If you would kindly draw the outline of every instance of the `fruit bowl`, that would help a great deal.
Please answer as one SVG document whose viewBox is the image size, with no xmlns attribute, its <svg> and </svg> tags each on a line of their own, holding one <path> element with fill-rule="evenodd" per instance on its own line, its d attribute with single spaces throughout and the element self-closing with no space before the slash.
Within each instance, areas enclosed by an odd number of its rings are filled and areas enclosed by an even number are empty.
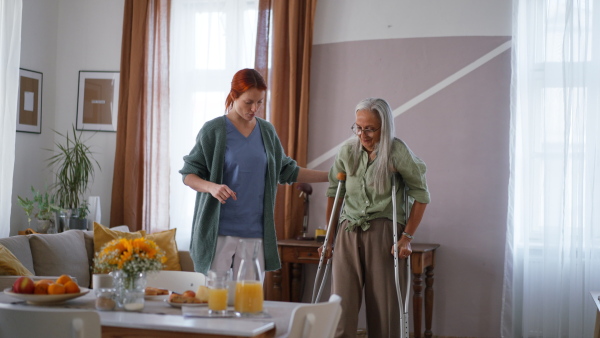
<svg viewBox="0 0 600 338">
<path fill-rule="evenodd" d="M 8 295 L 18 299 L 23 300 L 30 304 L 55 304 L 62 303 L 68 300 L 80 297 L 86 294 L 90 291 L 89 289 L 84 287 L 80 287 L 80 293 L 71 293 L 51 295 L 41 294 L 32 294 L 16 293 L 12 291 L 12 288 L 5 288 L 4 293 Z"/>
</svg>

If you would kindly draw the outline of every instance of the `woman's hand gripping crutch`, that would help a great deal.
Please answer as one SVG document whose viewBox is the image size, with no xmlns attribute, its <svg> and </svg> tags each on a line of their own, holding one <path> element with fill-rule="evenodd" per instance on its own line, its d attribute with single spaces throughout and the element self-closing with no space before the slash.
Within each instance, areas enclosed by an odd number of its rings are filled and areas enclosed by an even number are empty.
<svg viewBox="0 0 600 338">
<path fill-rule="evenodd" d="M 399 259 L 398 255 L 399 253 L 398 244 L 397 215 L 396 196 L 396 179 L 395 175 L 392 175 L 392 193 L 393 215 L 393 240 L 394 242 L 393 247 L 394 265 L 395 283 L 400 311 L 400 326 L 401 338 L 409 338 L 409 332 L 408 309 L 411 279 L 410 255 L 406 257 L 406 269 L 405 273 L 406 279 L 406 292 L 403 297 L 400 282 Z M 408 217 L 410 210 L 406 189 L 404 189 L 405 213 L 405 224 L 408 224 Z"/>
<path fill-rule="evenodd" d="M 313 288 L 312 299 L 312 303 L 318 303 L 321 297 L 324 285 L 326 284 L 327 278 L 331 269 L 331 256 L 333 252 L 333 241 L 334 243 L 342 202 L 344 197 L 341 192 L 346 179 L 346 173 L 340 172 L 336 176 L 339 181 L 333 206 L 330 216 L 329 222 L 326 233 L 323 246 L 319 249 L 320 253 L 320 258 Z M 327 260 L 326 266 L 323 270 L 323 264 L 326 258 Z"/>
</svg>

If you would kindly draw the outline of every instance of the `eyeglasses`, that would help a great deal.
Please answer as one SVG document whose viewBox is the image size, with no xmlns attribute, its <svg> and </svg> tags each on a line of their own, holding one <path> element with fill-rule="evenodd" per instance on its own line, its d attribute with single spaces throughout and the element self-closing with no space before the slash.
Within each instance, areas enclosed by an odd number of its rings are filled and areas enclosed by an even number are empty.
<svg viewBox="0 0 600 338">
<path fill-rule="evenodd" d="M 355 134 L 359 136 L 363 133 L 368 137 L 370 137 L 377 131 L 381 129 L 382 128 L 374 129 L 363 129 L 363 128 L 358 126 L 355 124 L 353 124 L 351 128 L 351 129 Z"/>
</svg>

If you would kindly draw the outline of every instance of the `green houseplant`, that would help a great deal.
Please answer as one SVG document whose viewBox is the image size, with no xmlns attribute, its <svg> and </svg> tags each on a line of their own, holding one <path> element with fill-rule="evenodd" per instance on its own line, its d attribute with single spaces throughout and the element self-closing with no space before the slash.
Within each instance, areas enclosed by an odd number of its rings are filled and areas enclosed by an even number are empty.
<svg viewBox="0 0 600 338">
<path fill-rule="evenodd" d="M 19 196 L 17 196 L 19 205 L 22 207 L 27 216 L 29 227 L 31 227 L 31 221 L 34 217 L 38 222 L 37 231 L 43 233 L 55 231 L 55 215 L 57 211 L 62 210 L 55 203 L 54 196 L 51 196 L 47 191 L 43 193 L 39 192 L 32 185 L 31 190 L 33 194 L 33 200 Z"/>
<path fill-rule="evenodd" d="M 54 171 L 56 178 L 54 185 L 56 201 L 60 207 L 64 209 L 61 215 L 61 221 L 65 220 L 61 227 L 83 229 L 87 228 L 87 222 L 86 218 L 89 209 L 87 203 L 84 199 L 84 193 L 87 191 L 89 183 L 94 179 L 95 168 L 101 169 L 98 161 L 94 159 L 93 153 L 82 137 L 82 132 L 77 133 L 75 127 L 76 126 L 72 126 L 72 135 L 67 131 L 66 135 L 54 130 L 54 132 L 62 137 L 64 142 L 56 142 L 57 153 L 48 159 L 49 165 Z"/>
</svg>

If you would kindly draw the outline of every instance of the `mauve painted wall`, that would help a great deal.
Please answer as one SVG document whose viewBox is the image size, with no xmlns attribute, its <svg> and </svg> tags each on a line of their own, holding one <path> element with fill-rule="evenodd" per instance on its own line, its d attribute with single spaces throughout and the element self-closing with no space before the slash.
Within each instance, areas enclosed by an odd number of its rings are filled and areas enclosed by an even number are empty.
<svg viewBox="0 0 600 338">
<path fill-rule="evenodd" d="M 391 37 L 374 30 L 361 39 L 352 39 L 352 33 L 332 36 L 337 19 L 331 10 L 333 2 L 345 16 L 339 25 L 354 21 L 364 27 L 370 26 L 363 16 L 377 18 L 375 14 L 356 13 L 343 7 L 357 5 L 357 1 L 320 0 L 317 10 L 315 41 L 328 41 L 313 45 L 308 163 L 314 168 L 328 170 L 334 159 L 326 154 L 351 136 L 350 127 L 354 120 L 354 108 L 360 99 L 372 96 L 384 97 L 395 110 L 415 97 L 424 96 L 420 102 L 405 111 L 395 119 L 397 135 L 428 165 L 427 179 L 432 198 L 416 236 L 417 242 L 442 244 L 436 255 L 433 334 L 441 336 L 500 337 L 500 325 L 509 168 L 509 126 L 511 62 L 510 37 L 505 26 L 477 36 L 484 11 L 479 3 L 471 35 L 464 34 L 469 28 L 465 18 L 457 36 L 449 35 L 456 27 L 445 28 L 442 22 L 436 34 L 429 26 L 427 34 L 414 37 L 404 36 L 400 30 Z M 325 223 L 325 184 L 314 184 L 310 215 L 311 231 Z M 437 92 L 427 95 L 429 89 L 495 49 L 498 50 L 488 60 Z M 369 11 L 378 12 L 404 7 L 407 11 L 421 5 L 389 0 L 380 2 Z M 510 22 L 510 7 L 491 0 L 488 17 L 505 16 Z M 309 267 L 305 287 L 305 300 L 309 300 L 314 279 L 314 267 Z M 376 25 L 395 26 L 392 18 Z M 361 14 L 363 20 L 347 16 Z M 456 20 L 449 19 L 445 22 L 455 24 Z M 454 1 L 463 5 L 470 1 Z M 362 316 L 359 326 L 365 327 Z M 501 14 L 496 6 L 505 9 Z M 420 8 L 419 13 L 427 12 Z"/>
</svg>

